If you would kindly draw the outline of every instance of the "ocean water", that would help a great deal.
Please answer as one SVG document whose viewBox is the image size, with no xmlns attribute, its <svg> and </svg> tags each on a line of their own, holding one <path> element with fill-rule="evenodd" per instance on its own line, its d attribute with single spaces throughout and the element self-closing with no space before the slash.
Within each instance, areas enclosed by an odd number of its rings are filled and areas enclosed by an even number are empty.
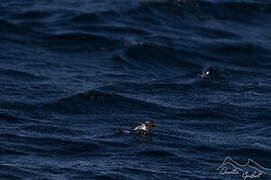
<svg viewBox="0 0 271 180">
<path fill-rule="evenodd" d="M 271 168 L 271 6 L 270 0 L 205 0 L 186 0 L 180 1 L 152 0 L 7 0 L 0 0 L 0 179 L 33 179 L 64 180 L 68 179 L 135 180 L 143 179 L 158 180 L 206 179 L 210 180 L 231 179 L 244 179 L 242 170 L 237 174 L 220 172 L 217 168 L 221 166 L 226 156 L 244 166 L 251 159 L 265 168 Z M 128 132 L 136 123 L 152 120 L 157 127 L 145 134 Z M 271 179 L 270 171 L 262 168 L 262 176 L 246 176 L 247 179 Z M 203 77 L 198 76 L 209 70 L 210 74 Z"/>
</svg>

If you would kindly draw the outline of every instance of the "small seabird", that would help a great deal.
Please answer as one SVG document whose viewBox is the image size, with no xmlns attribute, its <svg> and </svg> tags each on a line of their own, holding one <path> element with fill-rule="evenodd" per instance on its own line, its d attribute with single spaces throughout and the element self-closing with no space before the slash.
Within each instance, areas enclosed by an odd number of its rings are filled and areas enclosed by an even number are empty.
<svg viewBox="0 0 271 180">
<path fill-rule="evenodd" d="M 210 73 L 210 71 L 208 70 L 203 74 L 199 74 L 199 76 L 203 78 L 208 76 Z"/>
<path fill-rule="evenodd" d="M 153 121 L 146 121 L 144 122 L 137 122 L 139 125 L 132 128 L 133 131 L 148 131 L 154 128 L 155 126 Z"/>
<path fill-rule="evenodd" d="M 130 130 L 120 130 L 120 133 L 124 133 L 128 134 L 133 132 L 138 133 L 141 135 L 145 136 L 147 131 L 148 131 L 154 128 L 155 126 L 153 121 L 147 121 L 143 122 L 138 122 L 136 123 L 140 125 L 131 128 L 131 132 Z"/>
<path fill-rule="evenodd" d="M 202 74 L 199 74 L 199 77 L 204 78 L 210 77 L 213 78 L 222 80 L 226 80 L 224 78 L 219 75 L 217 71 L 211 67 L 207 68 Z"/>
</svg>

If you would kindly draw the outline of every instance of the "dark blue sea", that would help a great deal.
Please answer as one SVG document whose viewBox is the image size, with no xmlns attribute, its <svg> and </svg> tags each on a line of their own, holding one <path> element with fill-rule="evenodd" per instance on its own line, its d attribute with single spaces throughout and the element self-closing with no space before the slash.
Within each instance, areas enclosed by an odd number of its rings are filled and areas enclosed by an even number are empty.
<svg viewBox="0 0 271 180">
<path fill-rule="evenodd" d="M 84 179 L 97 180 L 232 180 L 271 180 L 271 0 L 265 0 L 94 0 L 0 0 L 0 179 L 55 180 L 79 180 Z M 154 121 L 155 128 L 146 132 L 134 132 L 130 128 L 144 121 Z"/>
</svg>

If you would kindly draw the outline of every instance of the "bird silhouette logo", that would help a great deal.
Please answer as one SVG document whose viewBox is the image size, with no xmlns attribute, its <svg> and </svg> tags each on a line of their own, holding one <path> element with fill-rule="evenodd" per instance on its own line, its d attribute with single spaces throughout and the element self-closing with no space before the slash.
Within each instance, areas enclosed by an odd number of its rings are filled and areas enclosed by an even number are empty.
<svg viewBox="0 0 271 180">
<path fill-rule="evenodd" d="M 246 164 L 242 165 L 233 160 L 229 157 L 226 157 L 223 162 L 221 166 L 220 166 L 215 170 L 219 171 L 219 174 L 224 175 L 240 175 L 243 180 L 258 178 L 259 178 L 264 175 L 270 175 L 271 173 L 271 169 L 265 168 L 256 162 L 249 158 Z"/>
</svg>

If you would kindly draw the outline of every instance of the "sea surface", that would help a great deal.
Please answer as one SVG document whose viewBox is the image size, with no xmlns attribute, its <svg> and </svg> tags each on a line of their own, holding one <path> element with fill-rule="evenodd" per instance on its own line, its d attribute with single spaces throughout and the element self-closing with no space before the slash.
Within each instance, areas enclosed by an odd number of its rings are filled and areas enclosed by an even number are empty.
<svg viewBox="0 0 271 180">
<path fill-rule="evenodd" d="M 199 179 L 214 180 L 232 179 L 241 180 L 244 172 L 239 170 L 239 174 L 220 172 L 218 168 L 227 157 L 243 166 L 251 159 L 265 168 L 271 168 L 271 0 L 182 0 L 177 1 L 159 0 L 0 0 L 0 179 L 69 180 L 93 179 L 104 180 L 195 180 Z M 132 127 L 143 121 L 154 121 L 156 128 L 146 133 L 130 131 Z M 255 174 L 245 179 L 270 180 L 271 176 L 267 169 L 262 169 L 265 173 L 257 178 Z"/>
</svg>

